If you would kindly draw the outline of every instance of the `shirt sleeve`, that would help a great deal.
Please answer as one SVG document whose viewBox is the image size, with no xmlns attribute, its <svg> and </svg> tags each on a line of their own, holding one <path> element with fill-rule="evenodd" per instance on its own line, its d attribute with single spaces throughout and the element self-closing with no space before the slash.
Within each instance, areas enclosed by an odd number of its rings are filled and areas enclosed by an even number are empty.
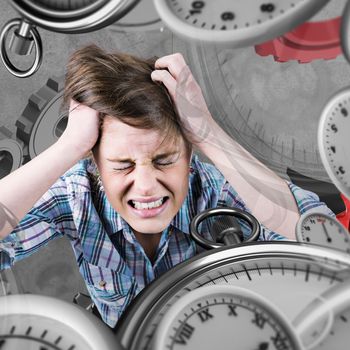
<svg viewBox="0 0 350 350">
<path fill-rule="evenodd" d="M 301 214 L 308 212 L 320 212 L 330 216 L 335 217 L 335 214 L 329 209 L 325 203 L 320 201 L 319 197 L 315 193 L 303 189 L 295 185 L 289 181 L 286 181 L 294 197 L 300 213 Z M 246 205 L 242 199 L 231 185 L 226 181 L 222 188 L 218 205 L 223 206 L 236 207 L 251 213 L 250 209 Z M 261 230 L 259 240 L 289 240 L 284 236 L 271 230 L 261 224 Z M 244 235 L 248 235 L 250 231 L 249 226 L 242 221 L 240 221 Z"/>
<path fill-rule="evenodd" d="M 37 251 L 40 247 L 44 246 L 52 239 L 63 236 L 64 233 L 73 239 L 76 233 L 73 217 L 68 200 L 69 196 L 64 178 L 60 177 L 40 199 L 35 204 L 9 235 L 4 239 L 0 241 L 0 270 L 11 267 L 15 262 L 28 256 Z"/>
</svg>

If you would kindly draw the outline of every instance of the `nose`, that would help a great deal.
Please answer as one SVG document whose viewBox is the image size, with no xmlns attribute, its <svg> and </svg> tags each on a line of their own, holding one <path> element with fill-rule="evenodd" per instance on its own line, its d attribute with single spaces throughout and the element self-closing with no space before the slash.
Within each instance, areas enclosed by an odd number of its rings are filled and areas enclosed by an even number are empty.
<svg viewBox="0 0 350 350">
<path fill-rule="evenodd" d="M 134 170 L 134 187 L 137 193 L 142 196 L 151 196 L 155 194 L 156 192 L 157 184 L 156 171 L 151 167 L 153 166 L 148 165 L 144 164 L 146 165 L 137 165 Z"/>
</svg>

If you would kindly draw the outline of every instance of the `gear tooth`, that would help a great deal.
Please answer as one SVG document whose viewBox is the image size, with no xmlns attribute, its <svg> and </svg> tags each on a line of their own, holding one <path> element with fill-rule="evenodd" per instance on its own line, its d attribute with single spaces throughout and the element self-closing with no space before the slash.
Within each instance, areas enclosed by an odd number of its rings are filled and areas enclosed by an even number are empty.
<svg viewBox="0 0 350 350">
<path fill-rule="evenodd" d="M 33 125 L 31 122 L 24 118 L 19 118 L 15 123 L 16 128 L 17 126 L 17 130 L 16 134 L 19 139 L 26 143 L 29 143 L 30 137 L 30 133 L 33 126 Z"/>
<path fill-rule="evenodd" d="M 64 86 L 64 77 L 60 76 L 53 76 L 53 77 L 48 79 L 46 85 L 56 92 L 63 90 Z"/>
<path fill-rule="evenodd" d="M 0 126 L 0 138 L 1 140 L 2 136 L 5 138 L 12 138 L 13 133 L 6 127 L 4 126 Z"/>
<path fill-rule="evenodd" d="M 39 95 L 37 94 L 32 94 L 29 99 L 28 104 L 29 105 L 36 108 L 39 111 L 41 111 L 47 102 L 46 100 Z"/>
<path fill-rule="evenodd" d="M 261 56 L 273 55 L 276 62 L 296 61 L 301 64 L 305 64 L 320 59 L 334 59 L 342 53 L 340 46 L 339 32 L 340 30 L 340 17 L 336 17 L 336 18 L 319 22 L 306 22 L 294 29 L 290 32 L 286 33 L 282 36 L 255 46 L 255 52 Z"/>
<path fill-rule="evenodd" d="M 312 62 L 312 60 L 308 59 L 299 59 L 298 62 L 300 64 L 306 64 Z M 315 58 L 314 60 L 316 60 Z"/>
<path fill-rule="evenodd" d="M 42 137 L 42 134 L 38 135 L 35 130 L 39 125 L 42 118 L 48 118 L 53 128 L 57 112 L 54 106 L 54 111 L 51 110 L 51 101 L 55 103 L 61 98 L 62 90 L 64 86 L 64 76 L 53 76 L 47 80 L 46 84 L 44 85 L 37 91 L 30 96 L 27 104 L 20 116 L 15 123 L 16 127 L 16 139 L 22 147 L 23 151 L 23 164 L 24 164 L 37 155 L 36 154 L 31 147 L 36 137 Z M 55 136 L 48 130 L 48 136 L 53 143 Z M 59 117 L 57 113 L 57 121 Z"/>
</svg>

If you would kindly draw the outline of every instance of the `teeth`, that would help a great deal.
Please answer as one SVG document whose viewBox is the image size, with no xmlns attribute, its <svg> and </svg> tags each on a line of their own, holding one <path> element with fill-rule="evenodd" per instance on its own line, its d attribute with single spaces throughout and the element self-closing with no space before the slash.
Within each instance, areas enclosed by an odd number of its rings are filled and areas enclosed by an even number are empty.
<svg viewBox="0 0 350 350">
<path fill-rule="evenodd" d="M 135 208 L 138 209 L 149 209 L 158 207 L 162 205 L 163 203 L 164 197 L 156 201 L 147 203 L 143 203 L 131 200 Z"/>
</svg>

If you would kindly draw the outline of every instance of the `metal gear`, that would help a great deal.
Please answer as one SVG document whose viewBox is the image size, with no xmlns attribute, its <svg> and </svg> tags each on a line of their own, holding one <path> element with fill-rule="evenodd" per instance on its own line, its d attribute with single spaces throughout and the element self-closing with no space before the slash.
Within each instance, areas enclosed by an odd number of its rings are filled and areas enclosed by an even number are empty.
<svg viewBox="0 0 350 350">
<path fill-rule="evenodd" d="M 306 22 L 290 32 L 274 39 L 255 46 L 255 51 L 258 55 L 263 56 L 272 55 L 277 62 L 286 62 L 292 60 L 296 60 L 300 63 L 308 63 L 318 59 L 325 59 L 327 60 L 334 59 L 342 53 L 342 50 L 340 44 L 340 33 L 341 17 L 337 17 L 329 20 L 314 22 Z"/>
<path fill-rule="evenodd" d="M 13 133 L 7 128 L 5 126 L 1 126 L 0 129 L 0 179 L 11 173 L 11 172 L 20 167 L 23 161 L 23 141 L 17 140 L 13 137 Z"/>
<path fill-rule="evenodd" d="M 24 164 L 36 156 L 56 142 L 63 132 L 66 127 L 68 118 L 66 113 L 61 113 L 60 109 L 62 102 L 64 82 L 64 76 L 60 77 L 53 77 L 48 79 L 46 84 L 36 92 L 30 96 L 28 103 L 21 115 L 15 123 L 17 129 L 16 133 L 17 139 L 21 140 L 24 144 L 23 153 L 24 151 Z"/>
</svg>

